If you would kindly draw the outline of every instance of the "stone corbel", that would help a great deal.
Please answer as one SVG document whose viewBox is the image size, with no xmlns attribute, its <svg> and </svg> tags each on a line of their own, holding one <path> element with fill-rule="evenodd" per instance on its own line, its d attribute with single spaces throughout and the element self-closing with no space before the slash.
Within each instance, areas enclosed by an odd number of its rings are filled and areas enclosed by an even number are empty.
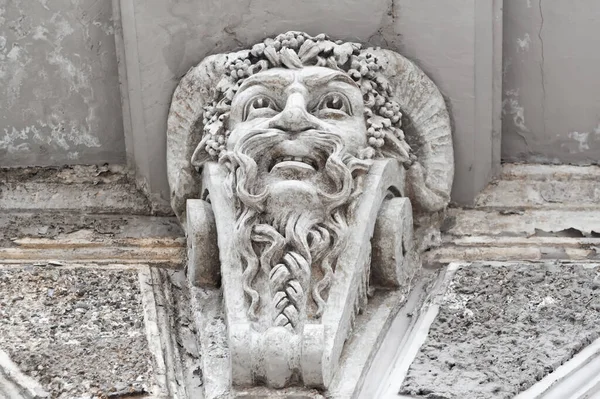
<svg viewBox="0 0 600 399">
<path fill-rule="evenodd" d="M 453 160 L 450 122 L 443 98 L 433 83 L 413 64 L 395 52 L 378 49 L 364 49 L 358 44 L 331 41 L 325 34 L 313 37 L 300 32 L 288 32 L 239 52 L 210 56 L 183 78 L 174 95 L 169 117 L 168 160 L 173 208 L 185 227 L 188 239 L 188 278 L 202 356 L 205 398 L 293 395 L 326 392 L 329 397 L 348 397 L 357 392 L 388 325 L 403 300 L 420 265 L 413 230 L 417 216 L 441 211 L 448 204 L 453 172 Z"/>
<path fill-rule="evenodd" d="M 301 335 L 295 335 L 280 327 L 272 327 L 263 332 L 255 331 L 245 315 L 243 291 L 240 285 L 241 271 L 237 266 L 241 262 L 235 256 L 232 230 L 234 217 L 232 207 L 223 186 L 226 170 L 218 164 L 209 164 L 204 168 L 205 194 L 210 201 L 190 199 L 187 203 L 188 252 L 188 278 L 194 286 L 205 288 L 222 286 L 232 364 L 232 383 L 239 386 L 251 386 L 259 379 L 276 388 L 283 388 L 288 384 L 295 370 L 301 371 L 301 379 L 307 387 L 327 388 L 337 368 L 343 348 L 358 312 L 366 309 L 368 281 L 371 275 L 383 287 L 402 287 L 409 283 L 418 267 L 413 258 L 413 235 L 412 208 L 409 199 L 405 197 L 405 174 L 396 160 L 381 160 L 373 163 L 365 180 L 365 190 L 359 202 L 346 251 L 339 259 L 335 282 L 331 289 L 328 302 L 320 324 L 306 324 Z M 219 261 L 219 247 L 222 254 Z"/>
</svg>

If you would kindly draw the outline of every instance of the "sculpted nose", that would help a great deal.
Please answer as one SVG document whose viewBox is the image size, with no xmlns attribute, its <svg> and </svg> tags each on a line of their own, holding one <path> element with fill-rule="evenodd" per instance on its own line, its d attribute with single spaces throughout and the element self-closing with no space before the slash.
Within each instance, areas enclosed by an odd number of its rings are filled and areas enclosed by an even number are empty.
<svg viewBox="0 0 600 399">
<path fill-rule="evenodd" d="M 270 128 L 277 129 L 288 132 L 300 132 L 311 129 L 317 128 L 317 125 L 314 121 L 314 117 L 306 110 L 306 102 L 303 95 L 300 93 L 292 93 L 288 98 L 286 105 L 283 111 L 273 118 L 270 123 Z"/>
</svg>

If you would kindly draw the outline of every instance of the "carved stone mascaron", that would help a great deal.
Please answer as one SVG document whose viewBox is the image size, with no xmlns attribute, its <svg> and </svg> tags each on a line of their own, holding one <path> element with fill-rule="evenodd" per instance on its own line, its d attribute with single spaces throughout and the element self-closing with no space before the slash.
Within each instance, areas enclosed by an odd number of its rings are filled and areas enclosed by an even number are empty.
<svg viewBox="0 0 600 399">
<path fill-rule="evenodd" d="M 193 285 L 222 296 L 216 311 L 224 314 L 227 333 L 222 333 L 232 365 L 217 378 L 222 386 L 206 396 L 226 395 L 230 389 L 260 385 L 275 388 L 298 386 L 328 389 L 334 379 L 346 341 L 351 338 L 356 315 L 368 308 L 368 296 L 377 287 L 406 291 L 419 261 L 412 242 L 413 208 L 420 214 L 440 211 L 448 204 L 453 174 L 453 158 L 450 123 L 443 98 L 431 80 L 412 63 L 393 51 L 363 47 L 359 44 L 333 41 L 323 34 L 313 37 L 301 32 L 287 32 L 242 51 L 210 56 L 188 72 L 175 91 L 168 121 L 168 171 L 174 210 L 186 228 L 189 245 L 188 276 Z M 200 325 L 200 341 L 213 332 Z M 199 302 L 197 310 L 207 316 L 211 312 Z"/>
</svg>

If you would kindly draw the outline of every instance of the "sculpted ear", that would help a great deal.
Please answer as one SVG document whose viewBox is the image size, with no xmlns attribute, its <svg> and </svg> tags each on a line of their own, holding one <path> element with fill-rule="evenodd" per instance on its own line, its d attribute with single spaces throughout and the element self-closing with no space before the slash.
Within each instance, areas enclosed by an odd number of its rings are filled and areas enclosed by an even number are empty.
<svg viewBox="0 0 600 399">
<path fill-rule="evenodd" d="M 210 160 L 211 156 L 206 150 L 206 143 L 210 136 L 206 135 L 197 146 L 191 158 L 191 163 L 194 167 L 198 168 L 203 166 L 206 162 Z"/>
</svg>

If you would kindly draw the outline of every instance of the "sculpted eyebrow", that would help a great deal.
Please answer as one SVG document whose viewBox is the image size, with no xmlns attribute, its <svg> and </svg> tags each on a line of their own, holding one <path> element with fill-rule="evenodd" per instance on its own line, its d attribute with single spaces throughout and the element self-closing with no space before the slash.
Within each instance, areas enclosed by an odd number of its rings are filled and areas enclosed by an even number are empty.
<svg viewBox="0 0 600 399">
<path fill-rule="evenodd" d="M 271 85 L 277 86 L 284 87 L 292 83 L 292 79 L 286 79 L 280 76 L 264 76 L 260 77 L 251 76 L 244 80 L 238 92 L 244 91 L 250 87 L 258 85 L 265 86 L 273 86 Z"/>
<path fill-rule="evenodd" d="M 305 85 L 311 87 L 318 87 L 326 85 L 332 82 L 337 81 L 349 84 L 355 87 L 357 87 L 356 83 L 349 76 L 345 74 L 339 73 L 334 73 L 324 76 L 307 76 L 304 80 Z"/>
<path fill-rule="evenodd" d="M 315 75 L 311 76 L 307 76 L 302 79 L 304 84 L 310 88 L 316 88 L 321 87 L 335 81 L 346 83 L 355 87 L 357 87 L 356 83 L 347 75 L 342 73 L 334 72 L 325 76 L 321 76 Z M 260 77 L 252 76 L 244 80 L 238 92 L 239 93 L 253 86 L 259 85 L 262 86 L 272 86 L 285 87 L 293 83 L 293 79 L 288 79 L 281 76 L 262 76 Z"/>
</svg>

